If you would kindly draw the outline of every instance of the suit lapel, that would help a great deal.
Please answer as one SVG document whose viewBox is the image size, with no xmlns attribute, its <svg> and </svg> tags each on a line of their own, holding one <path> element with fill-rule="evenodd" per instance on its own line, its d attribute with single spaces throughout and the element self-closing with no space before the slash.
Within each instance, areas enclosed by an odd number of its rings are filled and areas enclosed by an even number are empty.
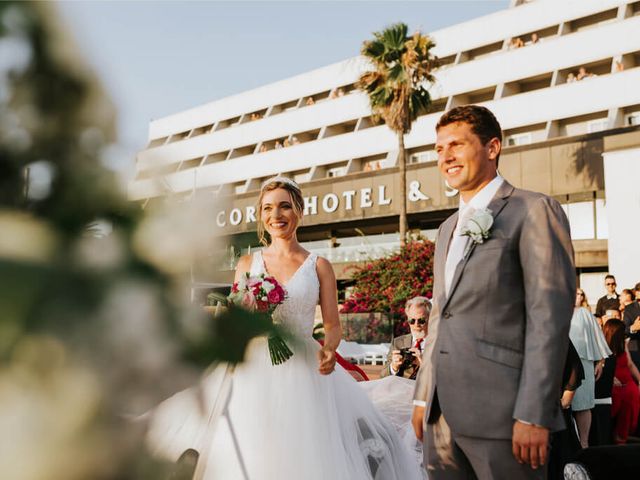
<svg viewBox="0 0 640 480">
<path fill-rule="evenodd" d="M 437 249 L 437 255 L 434 261 L 434 274 L 435 278 L 439 279 L 437 291 L 433 292 L 438 300 L 438 305 L 442 305 L 445 299 L 444 277 L 446 261 L 454 230 L 458 220 L 458 211 L 446 220 L 442 227 L 442 229 L 438 241 L 443 242 L 444 248 Z"/>
<path fill-rule="evenodd" d="M 515 188 L 505 180 L 498 190 L 493 198 L 487 207 L 492 213 L 494 223 L 506 204 L 514 189 Z M 477 243 L 471 243 L 471 244 L 463 258 L 458 264 L 454 273 L 449 293 L 442 305 L 441 312 L 446 308 L 455 290 L 459 283 L 466 265 L 476 247 Z M 444 275 L 444 268 L 442 272 Z"/>
</svg>

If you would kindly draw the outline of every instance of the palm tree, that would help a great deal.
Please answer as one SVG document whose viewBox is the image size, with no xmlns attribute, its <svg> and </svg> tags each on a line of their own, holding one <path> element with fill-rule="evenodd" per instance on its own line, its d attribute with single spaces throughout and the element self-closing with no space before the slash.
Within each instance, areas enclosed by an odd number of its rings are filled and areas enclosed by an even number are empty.
<svg viewBox="0 0 640 480">
<path fill-rule="evenodd" d="M 361 53 L 370 63 L 373 69 L 362 74 L 357 85 L 359 89 L 367 93 L 374 118 L 382 119 L 391 130 L 397 134 L 399 151 L 398 157 L 401 197 L 399 221 L 400 245 L 405 246 L 407 231 L 406 194 L 406 156 L 404 142 L 404 135 L 410 132 L 413 121 L 419 116 L 428 112 L 431 102 L 431 98 L 427 88 L 433 80 L 431 72 L 436 63 L 436 58 L 430 50 L 436 45 L 429 36 L 417 32 L 408 37 L 408 26 L 403 23 L 398 23 L 378 32 L 373 33 L 374 38 L 363 43 Z"/>
</svg>

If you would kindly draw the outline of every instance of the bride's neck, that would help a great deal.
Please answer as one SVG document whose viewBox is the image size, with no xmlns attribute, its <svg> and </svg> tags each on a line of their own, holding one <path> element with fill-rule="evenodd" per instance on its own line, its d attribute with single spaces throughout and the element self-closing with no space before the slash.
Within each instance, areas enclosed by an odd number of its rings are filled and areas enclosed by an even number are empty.
<svg viewBox="0 0 640 480">
<path fill-rule="evenodd" d="M 298 241 L 295 236 L 291 238 L 275 238 L 268 247 L 271 252 L 276 254 L 285 256 L 291 254 L 299 252 L 302 248 Z"/>
</svg>

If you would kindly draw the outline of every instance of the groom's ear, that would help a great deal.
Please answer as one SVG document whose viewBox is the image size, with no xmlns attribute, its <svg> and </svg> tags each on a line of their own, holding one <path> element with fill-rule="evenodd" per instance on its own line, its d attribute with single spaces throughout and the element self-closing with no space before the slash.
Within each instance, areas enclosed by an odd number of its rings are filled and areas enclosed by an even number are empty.
<svg viewBox="0 0 640 480">
<path fill-rule="evenodd" d="M 486 146 L 488 155 L 490 160 L 495 160 L 497 169 L 500 152 L 501 154 L 502 143 L 500 139 L 496 137 L 494 137 L 488 141 Z"/>
</svg>

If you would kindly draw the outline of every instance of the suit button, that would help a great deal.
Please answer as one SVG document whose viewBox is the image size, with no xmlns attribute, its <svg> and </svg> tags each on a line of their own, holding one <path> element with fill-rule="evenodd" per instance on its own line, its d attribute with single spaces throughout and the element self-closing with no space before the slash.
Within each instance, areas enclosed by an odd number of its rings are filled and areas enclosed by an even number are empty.
<svg viewBox="0 0 640 480">
<path fill-rule="evenodd" d="M 446 318 L 450 318 L 452 315 L 449 311 L 446 311 L 443 313 L 443 317 Z"/>
</svg>

